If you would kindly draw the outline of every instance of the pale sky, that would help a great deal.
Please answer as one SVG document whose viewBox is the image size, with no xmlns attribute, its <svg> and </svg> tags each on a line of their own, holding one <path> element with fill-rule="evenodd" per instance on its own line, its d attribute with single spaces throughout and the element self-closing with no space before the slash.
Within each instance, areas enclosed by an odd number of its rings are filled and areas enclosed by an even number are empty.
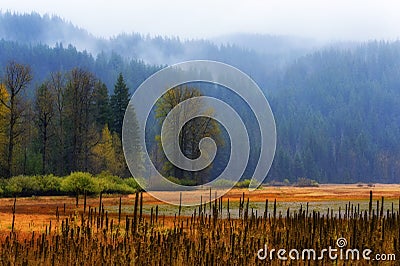
<svg viewBox="0 0 400 266">
<path fill-rule="evenodd" d="M 78 26 L 86 29 L 97 36 L 108 37 L 124 32 L 138 32 L 143 34 L 177 36 L 184 38 L 214 37 L 220 35 L 239 32 L 244 33 L 262 33 L 311 37 L 324 40 L 353 40 L 386 39 L 394 40 L 400 38 L 400 0 L 300 0 L 296 1 L 284 0 L 200 0 L 196 1 L 184 0 L 154 0 L 132 1 L 115 0 L 111 1 L 101 0 L 94 1 L 74 0 L 65 1 L 61 0 L 1 0 L 0 8 L 3 12 L 7 11 L 28 12 L 34 11 L 43 14 L 56 14 Z"/>
</svg>

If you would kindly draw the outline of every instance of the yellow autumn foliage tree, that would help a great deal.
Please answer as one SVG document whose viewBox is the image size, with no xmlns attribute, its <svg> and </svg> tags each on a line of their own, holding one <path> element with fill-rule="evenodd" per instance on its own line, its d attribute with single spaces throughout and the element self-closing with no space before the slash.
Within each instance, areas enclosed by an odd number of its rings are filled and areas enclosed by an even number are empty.
<svg viewBox="0 0 400 266">
<path fill-rule="evenodd" d="M 124 170 L 125 166 L 123 159 L 121 156 L 122 150 L 117 150 L 120 146 L 120 140 L 116 134 L 111 134 L 111 133 L 107 125 L 103 129 L 101 135 L 100 140 L 92 149 L 92 153 L 94 156 L 93 164 L 94 172 L 98 173 L 102 171 L 106 170 L 110 172 L 114 175 L 118 175 L 119 176 L 123 175 Z"/>
<path fill-rule="evenodd" d="M 6 168 L 6 162 L 5 158 L 7 158 L 6 154 L 7 136 L 8 122 L 9 110 L 4 104 L 0 104 L 0 169 L 4 169 L 5 166 Z M 4 84 L 0 84 L 0 102 L 6 103 L 8 102 L 9 94 Z"/>
<path fill-rule="evenodd" d="M 173 177 L 193 183 L 198 184 L 203 184 L 209 179 L 209 174 L 213 166 L 212 162 L 203 172 L 189 171 L 184 171 L 174 165 L 167 159 L 162 151 L 167 149 L 171 150 L 175 153 L 183 152 L 186 157 L 192 159 L 198 158 L 200 154 L 199 144 L 202 138 L 208 137 L 212 138 L 220 148 L 224 144 L 219 125 L 215 120 L 210 118 L 214 111 L 210 108 L 204 109 L 208 106 L 204 102 L 198 101 L 189 107 L 179 108 L 180 111 L 171 116 L 170 112 L 181 103 L 194 97 L 201 97 L 202 93 L 198 88 L 185 86 L 179 86 L 167 91 L 156 103 L 156 117 L 162 125 L 169 114 L 171 123 L 164 126 L 167 138 L 172 140 L 166 143 L 161 143 L 161 136 L 156 136 L 156 141 L 158 145 L 157 151 L 154 153 L 157 157 L 155 160 L 159 166 L 164 176 Z M 178 125 L 183 121 L 190 117 L 194 117 L 200 110 L 204 111 L 206 115 L 189 120 L 180 130 L 179 138 L 175 138 Z M 202 154 L 208 156 L 205 152 Z"/>
</svg>

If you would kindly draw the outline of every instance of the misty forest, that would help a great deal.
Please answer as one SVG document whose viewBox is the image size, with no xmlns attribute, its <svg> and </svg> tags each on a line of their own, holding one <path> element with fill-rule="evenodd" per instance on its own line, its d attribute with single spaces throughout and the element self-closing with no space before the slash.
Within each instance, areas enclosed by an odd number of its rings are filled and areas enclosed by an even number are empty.
<svg viewBox="0 0 400 266">
<path fill-rule="evenodd" d="M 14 0 L 0 3 L 0 265 L 338 265 L 400 265 L 400 39 L 389 39 L 399 35 L 396 3 L 333 1 L 274 2 L 266 1 L 214 1 L 195 3 L 188 1 L 100 2 L 96 4 L 70 1 L 34 1 L 30 3 Z"/>
<path fill-rule="evenodd" d="M 211 40 L 183 40 L 173 37 L 148 36 L 137 34 L 122 34 L 109 39 L 98 38 L 60 18 L 35 14 L 21 15 L 2 13 L 0 19 L 0 174 L 5 179 L 14 176 L 29 176 L 51 174 L 62 176 L 79 171 L 97 174 L 106 171 L 118 177 L 130 177 L 123 154 L 121 140 L 122 120 L 131 95 L 144 80 L 162 67 L 185 60 L 208 59 L 228 63 L 249 74 L 258 84 L 269 100 L 277 125 L 277 148 L 275 158 L 266 182 L 287 180 L 293 182 L 302 177 L 309 178 L 321 183 L 400 183 L 400 41 L 343 42 L 322 44 L 312 40 L 293 37 L 243 34 L 225 36 Z M 220 172 L 226 162 L 229 141 L 223 128 L 214 122 L 201 129 L 202 135 L 195 135 L 203 123 L 199 120 L 185 126 L 183 136 L 191 139 L 191 144 L 181 148 L 188 157 L 195 158 L 199 152 L 196 144 L 203 136 L 213 136 L 220 145 L 222 158 L 197 176 L 183 173 L 172 167 L 158 151 L 152 152 L 153 158 L 161 171 L 175 181 L 192 185 L 206 182 Z M 169 106 L 175 105 L 174 100 L 208 93 L 195 86 L 177 88 L 160 100 L 154 110 L 153 127 L 158 130 Z M 150 151 L 157 150 L 160 133 L 153 129 L 146 140 Z M 253 119 L 242 102 L 233 97 L 231 102 L 243 110 L 244 121 Z M 243 178 L 250 178 L 254 164 L 250 163 Z M 256 162 L 257 145 L 253 143 L 251 157 Z"/>
</svg>

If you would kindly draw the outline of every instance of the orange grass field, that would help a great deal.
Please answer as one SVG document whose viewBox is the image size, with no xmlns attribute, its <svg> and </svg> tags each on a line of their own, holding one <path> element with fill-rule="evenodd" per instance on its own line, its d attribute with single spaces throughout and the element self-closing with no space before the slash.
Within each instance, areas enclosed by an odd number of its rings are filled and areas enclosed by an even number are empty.
<svg viewBox="0 0 400 266">
<path fill-rule="evenodd" d="M 398 200 L 400 197 L 400 184 L 378 184 L 373 187 L 369 187 L 365 185 L 361 187 L 355 184 L 340 185 L 326 184 L 318 187 L 303 188 L 297 187 L 264 187 L 250 193 L 247 189 L 233 189 L 223 196 L 225 202 L 228 198 L 233 203 L 238 202 L 240 197 L 244 194 L 252 202 L 265 202 L 266 199 L 273 201 L 276 199 L 278 203 L 287 202 L 300 202 L 304 203 L 309 202 L 321 202 L 329 208 L 329 202 L 348 201 L 369 200 L 370 191 L 373 191 L 374 199 L 379 199 L 384 196 L 386 200 Z M 17 198 L 16 204 L 15 221 L 15 231 L 22 233 L 28 233 L 33 231 L 40 232 L 44 231 L 51 221 L 56 223 L 56 212 L 57 206 L 61 218 L 64 214 L 64 207 L 66 216 L 75 211 L 80 213 L 83 209 L 83 197 L 79 199 L 79 206 L 76 207 L 74 197 L 31 197 L 27 198 Z M 12 221 L 12 208 L 14 199 L 10 198 L 2 198 L 0 201 L 0 235 L 10 232 Z M 119 196 L 104 196 L 102 201 L 105 207 L 110 206 L 118 206 L 119 202 Z M 165 204 L 152 197 L 147 193 L 143 193 L 143 199 L 144 207 L 147 205 L 161 205 Z M 133 205 L 135 195 L 126 195 L 122 197 L 122 205 L 127 206 Z M 99 197 L 87 197 L 87 206 L 98 207 L 99 201 Z M 172 223 L 173 216 L 166 214 L 165 226 Z M 176 196 L 176 192 L 162 192 L 167 196 Z M 123 215 L 130 214 L 126 211 L 123 211 Z M 118 215 L 115 213 L 110 213 L 111 216 Z M 162 210 L 159 215 L 163 215 Z"/>
</svg>

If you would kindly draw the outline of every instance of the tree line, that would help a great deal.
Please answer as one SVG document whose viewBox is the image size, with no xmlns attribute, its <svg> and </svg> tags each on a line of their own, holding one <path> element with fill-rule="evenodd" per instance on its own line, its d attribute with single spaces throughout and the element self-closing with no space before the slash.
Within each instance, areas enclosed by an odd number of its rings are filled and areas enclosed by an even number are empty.
<svg viewBox="0 0 400 266">
<path fill-rule="evenodd" d="M 260 78 L 263 68 L 255 62 L 247 71 L 257 81 L 269 100 L 276 119 L 278 138 L 277 151 L 268 180 L 282 181 L 286 179 L 294 183 L 299 177 L 307 177 L 322 182 L 383 182 L 388 183 L 399 182 L 400 170 L 399 114 L 400 110 L 400 42 L 372 42 L 345 47 L 338 46 L 312 53 L 298 59 L 283 69 L 275 68 L 277 75 Z M 115 161 L 124 161 L 117 156 L 122 155 L 118 131 L 108 110 L 112 109 L 112 89 L 117 82 L 120 71 L 123 75 L 123 80 L 133 91 L 139 83 L 157 70 L 156 66 L 142 65 L 135 61 L 128 62 L 117 56 L 100 55 L 96 58 L 72 48 L 34 46 L 30 48 L 0 41 L 2 52 L 0 56 L 2 82 L 1 99 L 9 99 L 13 93 L 6 89 L 6 68 L 5 58 L 13 56 L 31 67 L 29 73 L 32 78 L 17 95 L 12 108 L 9 101 L 0 105 L 1 176 L 8 176 L 10 168 L 16 174 L 50 172 L 60 175 L 79 169 L 93 171 L 110 167 L 119 168 L 119 164 L 108 161 L 94 160 L 96 154 L 106 154 Z M 243 111 L 243 121 L 251 121 L 251 115 L 242 102 L 228 95 L 231 105 Z M 166 175 L 177 175 L 185 179 L 189 177 L 167 164 L 155 161 Z M 149 142 L 154 148 L 157 144 L 156 136 L 160 133 L 151 132 Z M 43 104 L 43 108 L 37 108 L 51 98 L 56 103 L 54 108 L 46 109 L 49 105 Z M 195 157 L 197 151 L 188 145 L 186 154 Z M 213 170 L 220 169 L 224 164 L 213 164 Z M 209 173 L 197 175 L 198 180 L 204 179 Z M 15 113 L 13 119 L 7 115 L 11 108 Z M 245 177 L 251 177 L 251 169 L 245 172 Z M 222 96 L 224 92 L 217 91 L 214 96 Z M 230 148 L 224 136 L 225 149 Z M 49 98 L 47 90 L 56 95 Z M 73 117 L 75 108 L 80 116 Z M 8 132 L 11 124 L 13 128 L 11 136 Z M 84 101 L 73 101 L 83 96 Z M 253 149 L 257 154 L 257 146 L 253 145 Z M 112 170 L 119 174 L 127 172 Z M 56 88 L 62 88 L 57 95 Z M 79 135 L 86 132 L 88 137 Z M 43 115 L 39 121 L 37 114 Z M 153 156 L 159 160 L 163 156 Z M 39 72 L 42 79 L 36 78 Z M 117 151 L 108 153 L 103 150 Z M 82 87 L 89 88 L 83 92 Z"/>
<path fill-rule="evenodd" d="M 121 141 L 122 123 L 125 111 L 130 98 L 130 92 L 121 73 L 116 81 L 114 88 L 114 92 L 110 97 L 106 85 L 92 73 L 81 68 L 74 68 L 69 71 L 51 73 L 47 79 L 35 88 L 34 97 L 27 97 L 28 91 L 32 86 L 32 70 L 30 66 L 11 61 L 5 66 L 0 88 L 0 175 L 7 177 L 18 175 L 43 174 L 52 173 L 61 176 L 77 171 L 83 171 L 97 173 L 106 170 L 114 175 L 123 176 L 129 175 L 123 155 Z"/>
<path fill-rule="evenodd" d="M 80 171 L 98 174 L 105 171 L 114 176 L 130 177 L 123 153 L 121 139 L 124 115 L 131 96 L 122 74 L 119 75 L 114 85 L 113 95 L 109 95 L 107 86 L 92 73 L 82 68 L 77 68 L 64 72 L 52 72 L 47 79 L 35 87 L 33 97 L 27 97 L 28 90 L 32 88 L 32 70 L 30 66 L 11 61 L 5 67 L 0 89 L 0 151 L 1 155 L 0 168 L 0 176 L 7 177 L 22 175 L 53 174 L 59 176 L 65 176 L 71 173 Z M 184 171 L 172 165 L 165 156 L 160 140 L 161 126 L 168 113 L 179 103 L 192 97 L 201 96 L 201 91 L 195 87 L 180 86 L 170 90 L 156 102 L 154 119 L 156 123 L 149 134 L 148 147 L 152 160 L 163 175 L 168 177 L 173 181 L 190 185 L 208 182 L 212 164 L 204 171 L 197 173 Z M 217 140 L 218 147 L 223 145 L 218 122 L 209 118 L 201 117 L 185 123 L 174 149 L 179 148 L 188 157 L 194 159 L 200 155 L 198 144 L 203 137 L 210 137 Z M 183 115 L 189 115 L 202 107 L 198 104 L 184 111 Z M 144 161 L 139 158 L 135 163 L 136 167 L 144 168 Z M 138 143 L 140 131 L 137 127 L 135 139 Z M 169 131 L 174 132 L 173 128 L 168 128 Z"/>
</svg>

